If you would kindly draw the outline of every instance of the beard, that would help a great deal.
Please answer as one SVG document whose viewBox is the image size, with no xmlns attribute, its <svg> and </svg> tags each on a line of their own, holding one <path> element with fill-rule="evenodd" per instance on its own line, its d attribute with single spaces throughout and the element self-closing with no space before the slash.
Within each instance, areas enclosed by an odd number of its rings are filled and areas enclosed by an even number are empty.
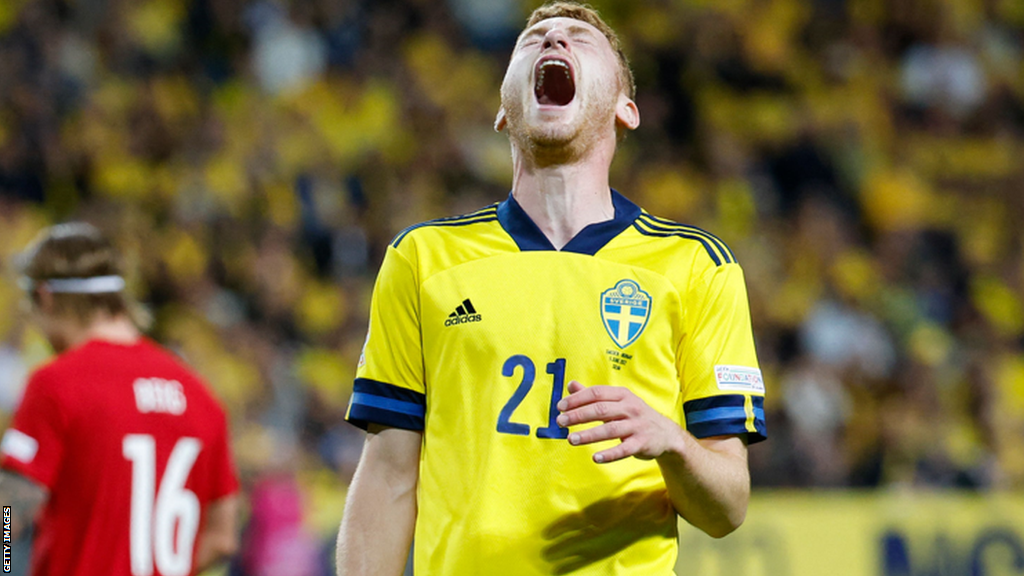
<svg viewBox="0 0 1024 576">
<path fill-rule="evenodd" d="M 524 95 L 521 85 L 515 86 L 508 83 L 502 86 L 501 99 L 505 113 L 507 130 L 514 146 L 523 151 L 541 166 L 571 163 L 584 156 L 603 135 L 606 130 L 614 130 L 615 118 L 615 105 L 618 92 L 615 86 L 593 86 L 573 117 L 567 121 L 528 121 L 525 117 L 525 97 L 534 98 L 533 94 Z M 576 98 L 582 96 L 578 90 Z"/>
</svg>

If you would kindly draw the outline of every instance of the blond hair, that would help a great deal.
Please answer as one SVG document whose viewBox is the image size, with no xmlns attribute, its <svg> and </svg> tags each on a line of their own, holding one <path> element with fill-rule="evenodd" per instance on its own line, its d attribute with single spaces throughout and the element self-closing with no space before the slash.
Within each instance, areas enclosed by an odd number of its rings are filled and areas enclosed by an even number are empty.
<svg viewBox="0 0 1024 576">
<path fill-rule="evenodd" d="M 19 257 L 19 268 L 26 281 L 30 299 L 35 306 L 39 306 L 39 291 L 44 288 L 48 281 L 57 280 L 121 276 L 121 268 L 117 253 L 110 241 L 95 227 L 85 223 L 76 222 L 57 225 L 43 230 Z M 76 320 L 82 324 L 89 324 L 99 313 L 112 316 L 125 315 L 142 328 L 149 324 L 149 317 L 141 307 L 122 290 L 109 292 L 93 293 L 52 293 L 53 315 Z"/>
<path fill-rule="evenodd" d="M 620 80 L 630 99 L 635 99 L 636 88 L 633 74 L 617 34 L 600 16 L 598 12 L 590 5 L 564 1 L 557 1 L 548 3 L 534 10 L 529 17 L 526 28 L 528 28 L 543 20 L 560 17 L 575 19 L 592 25 L 606 37 L 617 56 L 619 63 Z"/>
</svg>

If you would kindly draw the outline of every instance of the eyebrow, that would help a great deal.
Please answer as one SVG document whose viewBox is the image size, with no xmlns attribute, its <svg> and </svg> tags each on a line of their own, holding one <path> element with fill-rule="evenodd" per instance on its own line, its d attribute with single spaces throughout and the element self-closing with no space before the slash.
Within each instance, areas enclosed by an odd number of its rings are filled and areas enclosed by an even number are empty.
<svg viewBox="0 0 1024 576">
<path fill-rule="evenodd" d="M 536 36 L 544 36 L 551 28 L 551 26 L 544 26 L 543 21 L 523 33 L 518 40 L 517 44 L 528 38 Z M 584 34 L 592 36 L 596 36 L 594 31 L 588 27 L 581 24 L 569 24 L 566 29 L 567 34 L 571 36 L 575 36 L 580 34 Z"/>
</svg>

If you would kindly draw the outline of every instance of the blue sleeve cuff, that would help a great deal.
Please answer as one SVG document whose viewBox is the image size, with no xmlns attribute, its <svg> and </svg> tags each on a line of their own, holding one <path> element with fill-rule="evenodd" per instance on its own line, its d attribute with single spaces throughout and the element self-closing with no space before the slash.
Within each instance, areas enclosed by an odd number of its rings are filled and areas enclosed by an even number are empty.
<svg viewBox="0 0 1024 576">
<path fill-rule="evenodd" d="M 683 405 L 687 430 L 697 438 L 728 435 L 746 435 L 750 445 L 768 439 L 763 404 L 764 398 L 760 396 L 751 396 L 752 411 L 748 412 L 746 405 L 746 395 L 723 395 L 688 401 Z"/>
<path fill-rule="evenodd" d="M 350 423 L 365 430 L 371 424 L 375 424 L 411 430 L 423 430 L 425 425 L 426 396 L 419 392 L 386 383 L 364 378 L 356 378 L 346 420 Z"/>
</svg>

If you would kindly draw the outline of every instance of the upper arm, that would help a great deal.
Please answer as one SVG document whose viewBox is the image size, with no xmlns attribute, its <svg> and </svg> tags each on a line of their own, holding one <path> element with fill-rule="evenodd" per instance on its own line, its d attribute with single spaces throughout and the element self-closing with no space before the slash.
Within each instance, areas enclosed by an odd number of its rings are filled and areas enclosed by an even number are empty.
<svg viewBox="0 0 1024 576">
<path fill-rule="evenodd" d="M 27 385 L 20 405 L 14 417 L 10 428 L 4 433 L 0 448 L 2 455 L 0 466 L 31 479 L 47 488 L 52 487 L 62 464 L 67 437 L 68 419 L 61 401 L 60 386 L 56 386 L 45 370 L 34 374 Z"/>
<path fill-rule="evenodd" d="M 697 438 L 698 443 L 705 449 L 724 455 L 731 456 L 740 459 L 746 465 L 748 454 L 747 443 L 748 443 L 746 435 L 729 435 L 725 436 L 714 436 L 702 438 Z"/>
<path fill-rule="evenodd" d="M 396 248 L 389 247 L 375 284 L 370 310 L 370 318 L 367 339 L 360 359 L 353 393 L 346 418 L 351 423 L 365 429 L 372 423 L 410 430 L 422 430 L 425 423 L 426 395 L 421 338 L 419 288 L 417 272 L 413 264 Z"/>
<path fill-rule="evenodd" d="M 233 549 L 237 547 L 238 521 L 240 502 L 238 494 L 232 494 L 206 504 L 205 514 L 206 518 L 204 532 L 204 536 L 221 542 L 224 547 Z"/>
<path fill-rule="evenodd" d="M 397 495 L 414 490 L 418 482 L 420 453 L 423 433 L 419 431 L 370 424 L 368 430 L 357 474 L 360 480 L 386 483 L 390 492 Z"/>
<path fill-rule="evenodd" d="M 236 552 L 239 546 L 238 527 L 239 504 L 240 500 L 237 494 L 232 494 L 207 503 L 204 508 L 204 526 L 196 541 L 195 569 L 198 574 L 213 564 L 222 561 Z"/>
<path fill-rule="evenodd" d="M 363 459 L 372 459 L 379 466 L 392 472 L 405 474 L 412 473 L 418 475 L 418 470 L 423 432 L 419 431 L 390 427 L 370 423 L 364 446 Z"/>
</svg>

